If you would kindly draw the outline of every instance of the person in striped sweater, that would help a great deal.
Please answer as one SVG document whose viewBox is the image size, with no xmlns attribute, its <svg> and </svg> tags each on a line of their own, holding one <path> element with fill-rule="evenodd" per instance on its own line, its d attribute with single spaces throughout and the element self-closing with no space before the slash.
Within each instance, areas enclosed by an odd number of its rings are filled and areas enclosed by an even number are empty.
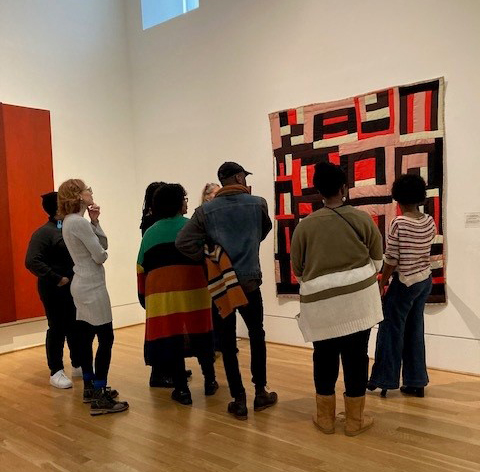
<svg viewBox="0 0 480 472">
<path fill-rule="evenodd" d="M 431 247 L 436 235 L 436 227 L 432 217 L 421 212 L 418 208 L 426 199 L 426 184 L 422 177 L 412 174 L 405 174 L 396 179 L 392 187 L 392 196 L 399 204 L 402 214 L 392 221 L 388 233 L 380 289 L 382 295 L 388 282 L 394 276 L 384 297 L 384 321 L 380 324 L 377 337 L 375 360 L 368 386 L 370 390 L 381 388 L 384 397 L 387 389 L 398 389 L 401 369 L 403 363 L 402 375 L 403 379 L 402 393 L 424 397 L 424 388 L 428 383 L 428 377 L 425 358 L 424 323 L 424 307 L 431 290 L 432 282 L 430 259 Z"/>
<path fill-rule="evenodd" d="M 192 403 L 191 393 L 188 387 L 184 356 L 186 343 L 190 348 L 193 355 L 197 357 L 205 378 L 205 395 L 214 395 L 219 386 L 215 379 L 211 303 L 203 263 L 194 261 L 180 253 L 175 246 L 175 240 L 178 233 L 189 220 L 183 216 L 187 210 L 187 201 L 185 189 L 180 184 L 166 184 L 156 190 L 153 199 L 153 213 L 158 220 L 145 232 L 138 255 L 137 268 L 139 301 L 146 310 L 145 357 L 148 366 L 166 365 L 172 368 L 174 388 L 171 399 L 187 406 Z"/>
<path fill-rule="evenodd" d="M 340 166 L 321 162 L 315 166 L 314 184 L 322 197 L 324 206 L 300 221 L 294 232 L 291 247 L 291 257 L 293 270 L 300 283 L 300 314 L 297 319 L 306 342 L 313 342 L 314 350 L 313 357 L 317 410 L 313 423 L 325 434 L 335 433 L 335 386 L 339 372 L 339 357 L 342 361 L 345 384 L 345 407 L 346 411 L 345 434 L 352 437 L 373 426 L 373 418 L 364 415 L 365 395 L 368 373 L 368 342 L 371 328 L 382 320 L 382 310 L 377 281 L 377 273 L 381 266 L 382 252 L 382 240 L 381 235 L 373 220 L 367 213 L 345 204 L 347 193 L 347 179 Z"/>
</svg>

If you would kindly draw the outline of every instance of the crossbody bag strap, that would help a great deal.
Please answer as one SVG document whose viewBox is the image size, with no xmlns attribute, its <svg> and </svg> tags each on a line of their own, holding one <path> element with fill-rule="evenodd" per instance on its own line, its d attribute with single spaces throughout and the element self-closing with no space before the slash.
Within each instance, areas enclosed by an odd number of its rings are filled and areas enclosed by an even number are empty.
<svg viewBox="0 0 480 472">
<path fill-rule="evenodd" d="M 345 221 L 353 230 L 361 242 L 368 248 L 359 232 L 353 225 L 350 221 L 343 216 L 337 211 L 333 208 L 329 207 L 325 207 L 332 211 Z"/>
</svg>

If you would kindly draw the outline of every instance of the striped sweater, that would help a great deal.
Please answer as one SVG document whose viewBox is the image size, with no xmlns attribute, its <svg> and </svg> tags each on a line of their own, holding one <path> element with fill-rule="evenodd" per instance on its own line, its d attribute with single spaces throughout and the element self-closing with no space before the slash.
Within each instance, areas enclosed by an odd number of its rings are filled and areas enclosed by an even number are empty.
<svg viewBox="0 0 480 472">
<path fill-rule="evenodd" d="M 235 311 L 239 307 L 246 305 L 248 301 L 240 284 L 227 254 L 221 246 L 215 245 L 211 252 L 206 244 L 205 247 L 205 261 L 207 270 L 208 284 L 208 289 L 221 317 L 224 318 Z"/>
<path fill-rule="evenodd" d="M 316 341 L 344 336 L 370 328 L 382 320 L 383 316 L 377 280 L 377 273 L 382 263 L 382 239 L 378 229 L 368 214 L 348 205 L 335 209 L 341 216 L 326 207 L 313 213 L 298 224 L 293 235 L 291 247 L 292 268 L 300 283 L 300 314 L 297 319 L 305 341 Z"/>
<path fill-rule="evenodd" d="M 188 335 L 200 333 L 207 333 L 212 331 L 211 305 L 211 298 L 207 288 L 207 281 L 202 263 L 196 262 L 180 253 L 175 247 L 175 239 L 178 233 L 188 220 L 181 215 L 176 217 L 160 220 L 148 229 L 143 237 L 137 260 L 137 269 L 139 301 L 146 310 L 146 331 L 145 338 L 147 342 L 179 335 Z"/>
<path fill-rule="evenodd" d="M 386 263 L 392 266 L 396 266 L 395 271 L 398 272 L 399 280 L 407 286 L 409 286 L 427 279 L 431 273 L 430 255 L 431 251 L 431 246 L 436 234 L 436 229 L 434 221 L 432 217 L 428 215 L 424 215 L 420 218 L 415 218 L 404 216 L 398 216 L 391 223 L 388 234 L 387 243 L 384 259 Z"/>
</svg>

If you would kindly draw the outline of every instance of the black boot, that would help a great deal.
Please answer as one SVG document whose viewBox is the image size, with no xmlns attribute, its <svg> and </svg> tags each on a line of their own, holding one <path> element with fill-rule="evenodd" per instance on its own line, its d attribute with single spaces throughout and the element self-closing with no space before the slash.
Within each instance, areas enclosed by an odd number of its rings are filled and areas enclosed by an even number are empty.
<svg viewBox="0 0 480 472">
<path fill-rule="evenodd" d="M 83 403 L 90 403 L 93 401 L 94 393 L 93 381 L 84 381 Z M 110 388 L 112 387 L 106 387 L 106 388 L 110 393 L 111 398 L 116 398 L 119 394 L 117 390 L 113 389 Z"/>
<path fill-rule="evenodd" d="M 124 411 L 128 409 L 129 405 L 127 401 L 120 402 L 116 401 L 112 396 L 112 392 L 116 392 L 116 396 L 119 393 L 115 390 L 113 391 L 108 387 L 103 388 L 94 390 L 93 397 L 91 404 L 91 409 L 90 414 L 93 416 L 111 413 L 115 413 Z"/>
<path fill-rule="evenodd" d="M 400 391 L 404 394 L 418 397 L 423 398 L 424 396 L 424 387 L 418 387 L 400 386 Z"/>
<path fill-rule="evenodd" d="M 215 394 L 219 387 L 219 386 L 216 380 L 212 380 L 214 381 L 205 381 L 204 389 L 206 397 L 207 396 L 211 396 Z"/>
<path fill-rule="evenodd" d="M 174 388 L 174 386 L 172 377 L 167 376 L 155 377 L 151 375 L 149 383 L 150 387 L 169 388 Z"/>
<path fill-rule="evenodd" d="M 366 388 L 371 391 L 373 391 L 380 387 L 378 387 L 370 381 L 368 381 L 367 384 Z M 380 395 L 382 396 L 380 397 L 386 398 L 387 394 L 387 389 L 381 389 Z"/>
<path fill-rule="evenodd" d="M 94 389 L 93 385 L 93 381 L 89 380 L 90 381 L 84 381 L 83 402 L 84 403 L 90 403 L 93 399 Z"/>
<path fill-rule="evenodd" d="M 206 396 L 210 396 L 215 394 L 219 387 L 219 386 L 215 379 L 216 375 L 215 376 L 214 360 L 211 355 L 203 354 L 198 356 L 198 361 L 201 367 L 202 373 L 204 377 L 204 391 Z"/>
<path fill-rule="evenodd" d="M 248 410 L 246 404 L 246 395 L 244 391 L 243 393 L 235 397 L 234 401 L 228 404 L 228 413 L 232 414 L 236 419 L 242 420 L 246 420 L 248 416 Z"/>
<path fill-rule="evenodd" d="M 192 403 L 192 399 L 190 390 L 188 388 L 185 390 L 178 390 L 176 389 L 172 392 L 171 397 L 173 400 L 183 405 L 191 405 Z"/>
<path fill-rule="evenodd" d="M 272 406 L 276 404 L 278 400 L 277 392 L 268 392 L 263 388 L 257 390 L 254 401 L 254 411 L 261 411 Z"/>
<path fill-rule="evenodd" d="M 157 365 L 152 365 L 151 373 L 149 383 L 150 387 L 167 388 L 174 388 L 173 380 L 170 369 L 168 369 L 165 365 L 159 364 Z"/>
</svg>

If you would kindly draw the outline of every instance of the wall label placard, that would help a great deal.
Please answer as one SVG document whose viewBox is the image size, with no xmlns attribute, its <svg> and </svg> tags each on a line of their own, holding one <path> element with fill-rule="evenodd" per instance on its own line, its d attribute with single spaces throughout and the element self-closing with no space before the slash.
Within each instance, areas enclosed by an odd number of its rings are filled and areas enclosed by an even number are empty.
<svg viewBox="0 0 480 472">
<path fill-rule="evenodd" d="M 480 228 L 480 212 L 467 212 L 469 213 L 465 213 L 465 228 Z"/>
</svg>

